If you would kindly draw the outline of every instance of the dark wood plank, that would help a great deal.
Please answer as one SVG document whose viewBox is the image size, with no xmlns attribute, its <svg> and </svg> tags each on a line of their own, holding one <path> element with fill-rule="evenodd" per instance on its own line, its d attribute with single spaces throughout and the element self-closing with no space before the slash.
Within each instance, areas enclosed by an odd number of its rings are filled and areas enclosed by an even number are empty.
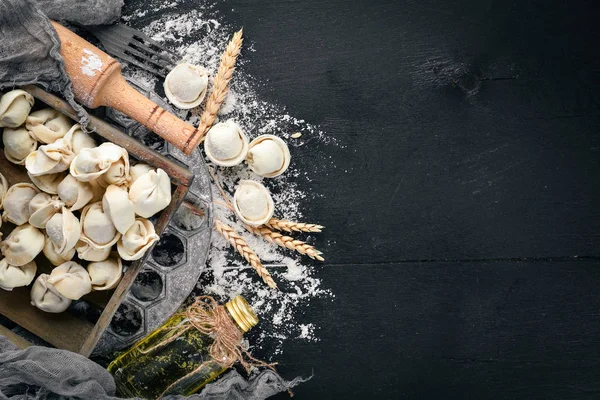
<svg viewBox="0 0 600 400">
<path fill-rule="evenodd" d="M 428 1 L 424 2 L 317 0 L 296 1 L 232 0 L 218 6 L 233 26 L 244 26 L 244 34 L 254 51 L 243 51 L 244 69 L 265 84 L 258 87 L 262 98 L 282 104 L 289 114 L 320 125 L 346 148 L 320 145 L 305 133 L 306 146 L 292 148 L 292 163 L 312 179 L 304 185 L 319 195 L 304 204 L 307 218 L 328 226 L 324 236 L 332 245 L 324 249 L 330 262 L 388 262 L 401 260 L 600 255 L 600 219 L 597 211 L 600 140 L 599 76 L 600 56 L 593 45 L 600 37 L 591 2 L 584 2 L 575 9 L 563 2 Z"/>
<path fill-rule="evenodd" d="M 306 311 L 297 315 L 298 323 L 316 323 L 318 343 L 307 343 L 299 340 L 287 342 L 283 354 L 272 357 L 281 363 L 277 368 L 287 378 L 314 373 L 313 379 L 297 388 L 297 398 L 339 399 L 343 398 L 368 399 L 536 399 L 599 398 L 600 355 L 597 351 L 597 333 L 600 329 L 598 285 L 600 281 L 600 259 L 568 262 L 410 263 L 383 265 L 347 265 L 323 269 L 320 278 L 336 295 L 334 300 L 314 301 Z M 272 348 L 254 355 L 272 355 Z"/>
</svg>

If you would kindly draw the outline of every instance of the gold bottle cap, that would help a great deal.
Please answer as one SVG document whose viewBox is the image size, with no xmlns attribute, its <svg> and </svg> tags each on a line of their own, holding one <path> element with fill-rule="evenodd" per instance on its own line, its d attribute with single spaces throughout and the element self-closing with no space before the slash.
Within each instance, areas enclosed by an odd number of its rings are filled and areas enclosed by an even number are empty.
<svg viewBox="0 0 600 400">
<path fill-rule="evenodd" d="M 232 299 L 228 302 L 225 305 L 229 313 L 238 325 L 243 332 L 247 332 L 259 322 L 258 318 L 254 311 L 247 301 L 241 295 L 237 295 Z"/>
</svg>

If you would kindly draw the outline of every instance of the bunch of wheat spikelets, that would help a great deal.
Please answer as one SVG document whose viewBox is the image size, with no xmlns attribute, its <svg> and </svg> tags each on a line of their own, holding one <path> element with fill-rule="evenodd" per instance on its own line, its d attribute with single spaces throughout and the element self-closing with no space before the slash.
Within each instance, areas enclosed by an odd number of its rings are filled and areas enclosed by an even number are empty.
<svg viewBox="0 0 600 400">
<path fill-rule="evenodd" d="M 242 29 L 234 34 L 222 56 L 220 65 L 214 80 L 213 88 L 201 117 L 199 128 L 200 134 L 204 137 L 214 122 L 218 111 L 222 104 L 228 91 L 237 58 L 240 53 L 242 42 Z M 306 255 L 315 260 L 324 261 L 322 254 L 311 245 L 275 231 L 294 232 L 308 232 L 312 233 L 319 232 L 324 228 L 320 225 L 282 220 L 272 218 L 265 225 L 258 227 L 245 226 L 248 231 L 262 237 L 266 240 L 279 246 Z M 269 287 L 278 288 L 270 274 L 254 251 L 250 248 L 242 237 L 231 227 L 216 219 L 214 224 L 216 231 L 220 233 L 235 250 L 245 258 Z M 232 209 L 229 199 L 219 184 L 214 174 L 211 174 L 226 203 L 225 206 Z"/>
</svg>

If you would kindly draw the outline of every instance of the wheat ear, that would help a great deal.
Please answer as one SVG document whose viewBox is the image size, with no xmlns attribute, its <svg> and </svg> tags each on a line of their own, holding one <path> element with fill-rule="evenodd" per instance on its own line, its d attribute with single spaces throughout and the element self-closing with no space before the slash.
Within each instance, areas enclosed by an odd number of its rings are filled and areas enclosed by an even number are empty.
<svg viewBox="0 0 600 400">
<path fill-rule="evenodd" d="M 250 232 L 263 237 L 271 243 L 274 243 L 281 247 L 289 249 L 306 255 L 313 259 L 324 261 L 324 259 L 321 252 L 317 250 L 311 245 L 299 240 L 295 240 L 294 238 L 275 232 L 265 227 L 254 227 L 245 225 L 246 229 Z"/>
<path fill-rule="evenodd" d="M 320 225 L 289 221 L 272 218 L 264 225 L 272 230 L 284 231 L 289 232 L 311 232 L 315 233 L 317 232 L 321 232 L 324 227 Z"/>
<path fill-rule="evenodd" d="M 199 143 L 202 143 L 207 132 L 212 125 L 229 89 L 229 83 L 231 80 L 237 58 L 240 52 L 243 40 L 242 36 L 243 30 L 236 32 L 231 40 L 228 44 L 225 51 L 222 56 L 220 65 L 214 80 L 212 91 L 207 100 L 205 108 L 202 114 L 198 130 L 201 136 Z"/>
<path fill-rule="evenodd" d="M 258 274 L 269 287 L 273 288 L 277 288 L 276 284 L 269 273 L 253 250 L 249 247 L 243 238 L 229 226 L 224 224 L 219 220 L 215 218 L 215 228 L 230 244 L 235 249 L 244 257 L 257 272 Z"/>
</svg>

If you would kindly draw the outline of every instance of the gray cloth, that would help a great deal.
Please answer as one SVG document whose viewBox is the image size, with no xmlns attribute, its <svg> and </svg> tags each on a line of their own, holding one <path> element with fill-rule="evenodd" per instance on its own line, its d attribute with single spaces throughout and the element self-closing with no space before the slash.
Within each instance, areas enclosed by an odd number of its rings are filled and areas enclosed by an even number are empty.
<svg viewBox="0 0 600 400">
<path fill-rule="evenodd" d="M 33 346 L 21 351 L 10 343 L 7 338 L 0 336 L 0 400 L 27 400 L 31 399 L 42 400 L 74 399 L 115 400 L 115 384 L 111 375 L 99 365 L 80 355 L 64 350 Z M 208 385 L 199 394 L 188 397 L 178 396 L 166 396 L 164 400 L 219 400 L 223 399 L 240 400 L 262 400 L 289 389 L 304 381 L 298 377 L 289 383 L 270 369 L 254 374 L 247 381 L 233 369 L 215 382 Z"/>
<path fill-rule="evenodd" d="M 8 89 L 29 84 L 38 84 L 50 91 L 60 92 L 69 103 L 77 110 L 81 123 L 85 126 L 88 120 L 87 112 L 74 99 L 70 80 L 64 69 L 63 59 L 59 54 L 60 42 L 56 33 L 52 27 L 49 18 L 69 21 L 85 25 L 91 25 L 114 22 L 119 18 L 123 0 L 0 0 L 0 89 Z"/>
</svg>

